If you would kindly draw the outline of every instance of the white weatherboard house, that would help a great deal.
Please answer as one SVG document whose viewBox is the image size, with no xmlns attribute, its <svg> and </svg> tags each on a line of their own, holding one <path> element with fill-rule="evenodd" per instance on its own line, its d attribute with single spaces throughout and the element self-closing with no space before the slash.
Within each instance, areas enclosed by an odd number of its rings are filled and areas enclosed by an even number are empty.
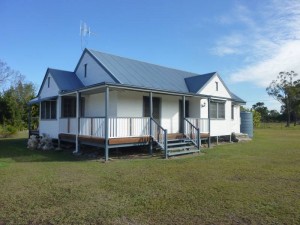
<svg viewBox="0 0 300 225">
<path fill-rule="evenodd" d="M 74 71 L 70 72 L 56 69 L 48 69 L 36 98 L 30 101 L 29 104 L 39 104 L 40 109 L 39 126 L 39 134 L 47 134 L 54 139 L 76 142 L 76 151 L 79 151 L 80 144 L 96 145 L 105 148 L 105 159 L 108 160 L 110 148 L 141 145 L 148 145 L 151 155 L 153 143 L 164 151 L 165 157 L 178 154 L 184 154 L 192 152 L 199 152 L 201 140 L 206 139 L 209 143 L 212 136 L 230 136 L 233 132 L 240 133 L 240 105 L 246 103 L 230 91 L 216 72 L 201 75 L 169 68 L 87 49 L 85 49 Z"/>
</svg>

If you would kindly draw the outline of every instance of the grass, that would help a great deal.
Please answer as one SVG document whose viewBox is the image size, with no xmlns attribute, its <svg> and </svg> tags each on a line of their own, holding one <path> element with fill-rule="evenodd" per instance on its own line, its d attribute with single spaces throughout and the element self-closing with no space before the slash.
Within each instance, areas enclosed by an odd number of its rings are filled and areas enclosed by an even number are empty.
<svg viewBox="0 0 300 225">
<path fill-rule="evenodd" d="M 255 131 L 255 138 L 252 142 L 220 145 L 211 149 L 206 149 L 203 154 L 190 157 L 180 157 L 167 160 L 155 158 L 128 160 L 115 160 L 109 163 L 101 163 L 94 160 L 79 160 L 67 152 L 43 152 L 26 150 L 26 140 L 21 138 L 0 140 L 0 179 L 1 183 L 0 202 L 0 224 L 300 224 L 300 131 L 299 127 L 272 129 L 259 129 Z"/>
</svg>

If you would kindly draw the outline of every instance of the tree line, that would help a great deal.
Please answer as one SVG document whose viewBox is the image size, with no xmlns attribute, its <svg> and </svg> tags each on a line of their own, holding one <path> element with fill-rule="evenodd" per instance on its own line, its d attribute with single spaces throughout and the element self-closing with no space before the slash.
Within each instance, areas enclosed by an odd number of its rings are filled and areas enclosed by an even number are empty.
<svg viewBox="0 0 300 225">
<path fill-rule="evenodd" d="M 300 114 L 300 79 L 295 78 L 299 75 L 295 72 L 291 71 L 289 72 L 281 72 L 277 75 L 276 79 L 272 81 L 266 89 L 267 93 L 275 99 L 281 104 L 281 109 L 279 113 L 277 110 L 270 110 L 265 106 L 264 102 L 258 102 L 252 106 L 251 110 L 254 114 L 254 125 L 259 127 L 260 122 L 281 122 L 286 121 L 286 125 L 288 128 L 292 122 L 295 126 L 299 123 L 298 119 Z"/>
<path fill-rule="evenodd" d="M 22 130 L 27 129 L 28 119 L 28 112 L 29 108 L 27 104 L 35 95 L 35 88 L 33 83 L 25 81 L 25 76 L 18 71 L 12 69 L 4 62 L 0 59 L 0 136 L 7 136 Z M 34 111 L 34 114 L 37 115 L 37 107 Z"/>
</svg>

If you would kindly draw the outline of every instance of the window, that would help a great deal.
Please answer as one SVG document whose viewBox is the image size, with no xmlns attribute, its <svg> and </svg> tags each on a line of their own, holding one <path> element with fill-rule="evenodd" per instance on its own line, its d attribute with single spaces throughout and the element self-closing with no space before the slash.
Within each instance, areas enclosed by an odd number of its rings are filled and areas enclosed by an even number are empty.
<svg viewBox="0 0 300 225">
<path fill-rule="evenodd" d="M 62 100 L 62 111 L 61 113 L 62 117 L 76 117 L 76 97 L 63 97 Z"/>
<path fill-rule="evenodd" d="M 234 120 L 234 109 L 235 107 L 232 103 L 231 108 L 231 119 Z"/>
<path fill-rule="evenodd" d="M 216 91 L 218 91 L 218 82 L 215 82 L 216 87 Z"/>
<path fill-rule="evenodd" d="M 54 101 L 43 101 L 41 104 L 41 119 L 56 119 L 56 102 L 57 104 L 56 100 Z"/>
<path fill-rule="evenodd" d="M 87 77 L 87 64 L 84 64 L 84 77 Z"/>
<path fill-rule="evenodd" d="M 48 77 L 48 89 L 50 86 L 50 77 Z"/>
<path fill-rule="evenodd" d="M 76 117 L 76 97 L 63 97 L 62 100 L 62 109 L 61 113 L 62 117 Z M 80 107 L 81 107 L 80 116 L 84 117 L 85 105 L 85 99 L 83 98 L 81 98 Z"/>
<path fill-rule="evenodd" d="M 215 119 L 225 119 L 225 102 L 213 102 L 215 101 L 211 102 L 210 107 L 210 118 Z"/>
</svg>

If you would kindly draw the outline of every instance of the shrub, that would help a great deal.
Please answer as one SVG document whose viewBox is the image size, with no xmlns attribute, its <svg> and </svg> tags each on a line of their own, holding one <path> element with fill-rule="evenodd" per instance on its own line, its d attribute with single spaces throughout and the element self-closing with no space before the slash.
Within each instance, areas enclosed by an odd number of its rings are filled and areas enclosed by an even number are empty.
<svg viewBox="0 0 300 225">
<path fill-rule="evenodd" d="M 17 133 L 18 129 L 15 127 L 11 125 L 8 125 L 4 126 L 0 126 L 0 137 L 2 137 L 6 138 L 11 136 Z"/>
</svg>

